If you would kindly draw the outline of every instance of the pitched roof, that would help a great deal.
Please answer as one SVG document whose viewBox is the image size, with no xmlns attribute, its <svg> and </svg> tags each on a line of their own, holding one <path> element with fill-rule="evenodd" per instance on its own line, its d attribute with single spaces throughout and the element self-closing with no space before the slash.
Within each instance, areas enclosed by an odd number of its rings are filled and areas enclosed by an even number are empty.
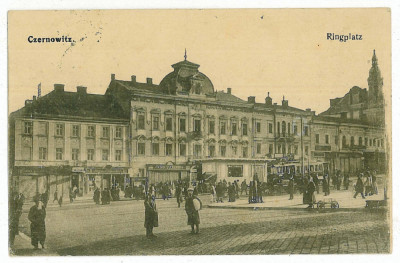
<svg viewBox="0 0 400 263">
<path fill-rule="evenodd" d="M 56 117 L 58 115 L 65 116 L 69 116 L 73 118 L 118 119 L 129 119 L 129 113 L 128 115 L 123 111 L 121 106 L 110 96 L 94 94 L 90 94 L 74 92 L 56 91 L 55 90 L 33 101 L 17 111 L 12 113 L 12 116 L 52 116 Z"/>
</svg>

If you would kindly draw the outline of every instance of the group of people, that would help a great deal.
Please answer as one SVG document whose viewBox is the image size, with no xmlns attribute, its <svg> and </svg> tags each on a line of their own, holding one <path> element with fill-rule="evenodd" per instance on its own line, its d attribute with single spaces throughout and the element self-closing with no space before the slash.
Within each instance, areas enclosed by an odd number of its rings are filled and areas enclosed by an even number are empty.
<svg viewBox="0 0 400 263">
<path fill-rule="evenodd" d="M 366 171 L 364 175 L 364 173 L 360 173 L 357 177 L 357 181 L 355 185 L 355 193 L 353 197 L 356 198 L 358 194 L 361 194 L 362 198 L 365 199 L 365 196 L 370 196 L 374 194 L 378 194 L 378 189 L 376 180 L 377 180 L 375 172 Z"/>
</svg>

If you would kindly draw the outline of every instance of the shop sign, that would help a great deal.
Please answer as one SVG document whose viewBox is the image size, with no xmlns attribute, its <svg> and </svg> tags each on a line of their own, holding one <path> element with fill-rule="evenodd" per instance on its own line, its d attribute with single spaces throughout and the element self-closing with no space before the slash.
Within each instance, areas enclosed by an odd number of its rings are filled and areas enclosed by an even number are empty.
<svg viewBox="0 0 400 263">
<path fill-rule="evenodd" d="M 72 167 L 72 172 L 79 173 L 84 173 L 85 172 L 85 168 L 83 167 Z"/>
</svg>

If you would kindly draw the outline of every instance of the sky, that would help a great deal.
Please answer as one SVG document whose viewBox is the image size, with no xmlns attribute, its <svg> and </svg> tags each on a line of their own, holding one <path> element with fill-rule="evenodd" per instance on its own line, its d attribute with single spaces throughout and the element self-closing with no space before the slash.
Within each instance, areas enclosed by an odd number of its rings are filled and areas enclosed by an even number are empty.
<svg viewBox="0 0 400 263">
<path fill-rule="evenodd" d="M 329 108 L 329 99 L 344 96 L 352 86 L 366 87 L 373 52 L 375 48 L 384 81 L 385 96 L 389 99 L 391 88 L 391 11 L 385 8 L 371 9 L 258 9 L 214 10 L 172 10 L 44 11 L 10 11 L 8 17 L 8 83 L 9 113 L 24 106 L 24 101 L 37 94 L 37 86 L 41 82 L 42 96 L 52 91 L 54 83 L 65 84 L 65 91 L 76 91 L 76 86 L 87 86 L 89 93 L 104 94 L 110 81 L 110 74 L 114 73 L 117 79 L 128 80 L 135 74 L 138 82 L 145 82 L 147 77 L 153 78 L 153 83 L 159 84 L 163 77 L 172 71 L 171 65 L 184 59 L 184 51 L 186 47 L 188 60 L 200 65 L 199 70 L 210 78 L 216 90 L 225 90 L 230 87 L 234 95 L 246 100 L 248 96 L 256 96 L 256 102 L 263 102 L 269 91 L 274 102 L 280 104 L 283 96 L 289 101 L 289 105 L 303 109 L 310 108 L 319 113 Z M 28 43 L 28 36 L 39 37 L 70 36 L 75 43 Z M 327 33 L 362 35 L 362 40 L 347 41 L 327 40 Z"/>
</svg>

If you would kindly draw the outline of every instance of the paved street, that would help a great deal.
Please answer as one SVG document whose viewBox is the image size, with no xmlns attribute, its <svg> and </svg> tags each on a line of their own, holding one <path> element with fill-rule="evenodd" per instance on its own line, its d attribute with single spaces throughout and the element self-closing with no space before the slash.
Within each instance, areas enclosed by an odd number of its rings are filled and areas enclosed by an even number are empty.
<svg viewBox="0 0 400 263">
<path fill-rule="evenodd" d="M 178 209 L 175 200 L 166 201 L 157 200 L 160 226 L 153 231 L 158 237 L 152 241 L 145 238 L 143 201 L 127 201 L 113 202 L 107 206 L 97 206 L 88 200 L 67 205 L 61 208 L 50 205 L 47 211 L 47 245 L 49 253 L 64 255 L 168 255 L 191 254 L 291 254 L 389 253 L 389 229 L 385 213 L 360 209 L 359 211 L 333 210 L 329 209 L 321 212 L 314 210 L 258 210 L 206 208 L 200 211 L 201 217 L 201 232 L 198 236 L 189 234 L 191 228 L 186 225 L 186 214 L 183 208 Z M 22 232 L 29 233 L 26 210 L 21 217 Z M 15 254 L 30 254 L 25 250 Z"/>
</svg>

